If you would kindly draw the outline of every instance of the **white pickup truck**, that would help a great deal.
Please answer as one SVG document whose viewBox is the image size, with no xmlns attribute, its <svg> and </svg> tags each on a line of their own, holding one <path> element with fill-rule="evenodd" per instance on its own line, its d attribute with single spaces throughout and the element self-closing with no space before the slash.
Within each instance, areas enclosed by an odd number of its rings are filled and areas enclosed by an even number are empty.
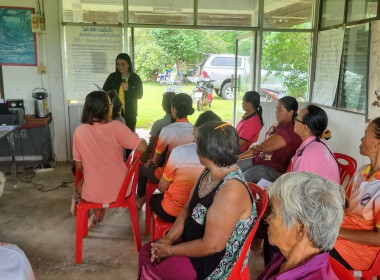
<svg viewBox="0 0 380 280">
<path fill-rule="evenodd" d="M 204 63 L 201 63 L 201 76 L 204 78 L 208 78 L 213 81 L 212 83 L 217 94 L 228 100 L 233 100 L 234 96 L 232 87 L 231 86 L 231 78 L 234 73 L 235 56 L 232 54 L 210 54 L 205 58 Z M 263 81 L 260 90 L 261 101 L 275 101 L 286 94 L 286 90 L 282 89 L 284 82 L 272 75 L 266 77 L 267 71 L 262 69 L 261 76 Z M 249 84 L 249 80 L 250 58 L 247 56 L 238 56 L 237 67 L 238 85 L 242 91 L 253 90 Z"/>
<path fill-rule="evenodd" d="M 232 100 L 233 98 L 233 90 L 231 87 L 231 77 L 234 73 L 235 56 L 231 54 L 210 54 L 204 64 L 201 71 L 201 76 L 204 78 L 208 78 L 213 81 L 212 83 L 217 94 L 225 99 Z M 245 81 L 246 77 L 249 72 L 249 57 L 245 56 L 239 56 L 237 64 L 237 73 L 239 78 Z"/>
</svg>

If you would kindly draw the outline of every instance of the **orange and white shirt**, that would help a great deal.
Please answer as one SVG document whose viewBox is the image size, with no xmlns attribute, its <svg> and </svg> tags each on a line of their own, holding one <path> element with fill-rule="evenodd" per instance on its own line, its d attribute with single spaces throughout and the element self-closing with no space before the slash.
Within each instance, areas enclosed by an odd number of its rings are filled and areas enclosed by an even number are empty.
<svg viewBox="0 0 380 280">
<path fill-rule="evenodd" d="M 190 194 L 192 188 L 198 179 L 204 167 L 200 162 L 196 152 L 196 143 L 191 143 L 183 145 L 174 148 L 169 158 L 164 170 L 163 177 L 168 181 L 172 182 L 164 193 L 164 197 L 161 204 L 165 212 L 173 216 L 178 216 L 184 205 L 188 201 Z"/>
<path fill-rule="evenodd" d="M 368 176 L 371 169 L 371 165 L 367 165 L 360 168 L 357 172 L 354 178 L 351 189 L 347 192 L 348 200 L 348 206 L 345 210 L 345 216 L 341 226 L 342 228 L 360 230 L 372 231 L 376 228 L 380 229 L 380 170 L 378 171 L 370 177 Z M 371 266 L 380 250 L 380 247 L 365 245 L 352 242 L 342 238 L 338 238 L 334 247 L 349 265 L 356 270 L 368 270 Z"/>
<path fill-rule="evenodd" d="M 187 118 L 178 119 L 173 123 L 163 128 L 162 129 L 159 135 L 155 151 L 156 153 L 161 154 L 165 151 L 166 147 L 168 147 L 168 151 L 167 156 L 169 156 L 171 152 L 175 147 L 193 142 L 194 138 L 192 134 L 193 130 L 193 125 L 189 122 Z"/>
</svg>

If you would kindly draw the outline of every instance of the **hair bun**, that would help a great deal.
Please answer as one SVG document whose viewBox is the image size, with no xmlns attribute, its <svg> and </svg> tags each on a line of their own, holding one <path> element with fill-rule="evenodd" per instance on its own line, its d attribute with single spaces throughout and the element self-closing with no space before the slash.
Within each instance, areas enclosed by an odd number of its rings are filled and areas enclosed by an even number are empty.
<svg viewBox="0 0 380 280">
<path fill-rule="evenodd" d="M 328 140 L 331 138 L 331 132 L 330 130 L 326 128 L 322 133 L 321 136 L 321 138 L 325 138 L 323 139 Z"/>
</svg>

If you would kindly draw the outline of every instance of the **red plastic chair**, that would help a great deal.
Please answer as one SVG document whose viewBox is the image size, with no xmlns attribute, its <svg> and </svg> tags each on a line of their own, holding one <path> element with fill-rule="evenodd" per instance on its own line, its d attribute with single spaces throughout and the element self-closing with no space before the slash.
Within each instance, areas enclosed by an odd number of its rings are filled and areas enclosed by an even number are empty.
<svg viewBox="0 0 380 280">
<path fill-rule="evenodd" d="M 340 183 L 343 187 L 347 188 L 351 179 L 355 173 L 357 167 L 357 163 L 355 159 L 349 156 L 342 154 L 338 153 L 334 153 L 334 155 L 338 163 L 340 178 Z"/>
<path fill-rule="evenodd" d="M 136 192 L 136 187 L 138 176 L 139 159 L 142 154 L 135 151 L 129 156 L 134 158 L 131 162 L 131 167 L 126 175 L 115 202 L 109 204 L 95 203 L 88 202 L 84 200 L 80 200 L 77 206 L 76 217 L 76 252 L 75 263 L 82 263 L 82 255 L 83 237 L 88 236 L 88 212 L 90 209 L 101 208 L 129 208 L 130 218 L 131 218 L 133 234 L 137 252 L 141 247 L 141 237 L 135 198 L 133 194 Z"/>
<path fill-rule="evenodd" d="M 355 280 L 355 278 L 352 273 L 352 272 L 348 270 L 340 263 L 335 259 L 331 257 L 330 256 L 329 261 L 330 265 L 336 276 L 341 280 Z"/>
<path fill-rule="evenodd" d="M 169 231 L 173 224 L 162 219 L 155 214 L 153 212 L 152 232 L 151 239 L 154 240 L 161 238 Z"/>
<path fill-rule="evenodd" d="M 148 181 L 146 187 L 146 191 L 145 215 L 145 234 L 148 235 L 150 234 L 151 216 L 151 208 L 149 204 L 151 198 L 154 192 L 158 187 L 158 184 L 151 181 Z"/>
<path fill-rule="evenodd" d="M 248 183 L 248 187 L 249 187 L 254 199 L 255 199 L 256 207 L 258 218 L 253 228 L 249 234 L 244 244 L 240 255 L 232 270 L 228 280 L 250 280 L 249 272 L 248 263 L 242 271 L 243 263 L 246 255 L 251 245 L 254 236 L 256 232 L 261 218 L 265 210 L 268 203 L 268 197 L 265 191 L 260 187 L 253 183 Z"/>
<path fill-rule="evenodd" d="M 380 252 L 379 252 L 372 266 L 369 270 L 363 271 L 359 271 L 353 270 L 353 276 L 356 277 L 360 278 L 364 280 L 372 280 L 374 276 L 376 279 L 380 280 Z"/>
</svg>

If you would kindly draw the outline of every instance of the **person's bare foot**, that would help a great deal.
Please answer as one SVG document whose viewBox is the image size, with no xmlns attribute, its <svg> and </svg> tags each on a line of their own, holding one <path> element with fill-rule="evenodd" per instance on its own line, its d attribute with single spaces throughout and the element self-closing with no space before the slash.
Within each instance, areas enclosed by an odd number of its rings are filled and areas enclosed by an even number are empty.
<svg viewBox="0 0 380 280">
<path fill-rule="evenodd" d="M 135 196 L 136 204 L 137 209 L 141 209 L 145 202 L 145 196 L 141 197 L 140 197 L 137 195 Z"/>
<path fill-rule="evenodd" d="M 96 218 L 94 213 L 89 217 L 88 222 L 88 230 L 90 230 L 95 227 L 96 223 Z"/>
<path fill-rule="evenodd" d="M 94 209 L 95 220 L 97 224 L 98 223 L 99 223 L 103 221 L 105 214 L 105 210 L 104 208 L 100 208 L 98 209 Z"/>
</svg>

